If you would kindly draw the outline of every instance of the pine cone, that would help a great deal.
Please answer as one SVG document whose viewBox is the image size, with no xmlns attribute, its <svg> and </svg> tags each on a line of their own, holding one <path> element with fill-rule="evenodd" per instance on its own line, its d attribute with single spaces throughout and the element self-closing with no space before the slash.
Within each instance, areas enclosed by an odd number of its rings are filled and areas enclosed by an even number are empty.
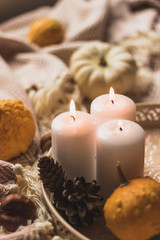
<svg viewBox="0 0 160 240">
<path fill-rule="evenodd" d="M 60 164 L 56 162 L 55 164 L 54 159 L 46 156 L 39 158 L 38 165 L 40 178 L 43 182 L 44 187 L 51 192 L 63 191 L 62 190 L 63 184 L 65 180 L 65 174 L 63 170 L 61 165 Z"/>
<path fill-rule="evenodd" d="M 100 186 L 97 185 L 96 181 L 94 181 L 87 183 L 83 177 L 76 177 L 73 181 L 71 180 L 66 180 L 63 185 L 63 189 L 61 193 L 55 193 L 54 196 L 54 200 L 53 204 L 55 207 L 59 212 L 68 222 L 74 226 L 83 225 L 90 225 L 94 222 L 94 217 L 98 217 L 102 215 L 102 211 L 103 197 L 97 194 L 100 190 Z"/>
</svg>

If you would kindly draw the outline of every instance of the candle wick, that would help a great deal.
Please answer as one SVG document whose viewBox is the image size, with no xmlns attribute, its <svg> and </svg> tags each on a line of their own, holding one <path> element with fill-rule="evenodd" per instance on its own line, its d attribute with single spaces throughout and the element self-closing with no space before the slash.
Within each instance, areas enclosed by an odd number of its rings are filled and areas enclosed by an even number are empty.
<svg viewBox="0 0 160 240">
<path fill-rule="evenodd" d="M 75 117 L 71 115 L 71 116 L 75 122 Z"/>
<path fill-rule="evenodd" d="M 119 128 L 121 132 L 123 129 L 122 127 Z"/>
<path fill-rule="evenodd" d="M 114 100 L 111 100 L 111 103 L 114 104 Z"/>
</svg>

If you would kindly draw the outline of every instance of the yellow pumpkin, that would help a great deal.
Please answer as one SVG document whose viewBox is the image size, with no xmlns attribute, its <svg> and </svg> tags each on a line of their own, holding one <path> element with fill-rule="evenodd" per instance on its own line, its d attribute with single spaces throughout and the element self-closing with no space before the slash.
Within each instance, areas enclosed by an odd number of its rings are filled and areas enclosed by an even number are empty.
<svg viewBox="0 0 160 240">
<path fill-rule="evenodd" d="M 107 43 L 99 42 L 95 42 L 86 45 L 78 49 L 71 55 L 70 62 L 70 70 L 75 80 L 78 84 L 83 95 L 91 100 L 98 96 L 109 92 L 109 89 L 112 85 L 116 92 L 123 94 L 129 92 L 133 88 L 137 69 L 136 63 L 131 54 L 122 47 L 112 45 Z"/>
<path fill-rule="evenodd" d="M 113 193 L 107 200 L 104 207 L 104 215 L 106 222 L 106 224 L 110 229 L 119 239 L 124 240 L 146 240 L 155 235 L 160 233 L 160 183 L 150 178 L 138 178 L 132 180 L 126 185 L 122 187 L 118 187 Z"/>
<path fill-rule="evenodd" d="M 30 42 L 32 42 L 40 46 L 41 47 L 48 46 L 48 45 L 60 43 L 63 40 L 64 36 L 64 28 L 62 24 L 59 20 L 50 18 L 39 18 L 41 19 L 37 19 L 35 22 L 34 21 L 30 27 L 29 33 L 28 37 Z"/>
<path fill-rule="evenodd" d="M 19 155 L 26 152 L 32 141 L 35 134 L 36 128 L 36 127 L 32 114 L 30 110 L 24 106 L 23 102 L 17 99 L 10 99 L 6 100 L 0 100 L 0 159 L 2 160 L 6 160 L 6 161 L 18 156 Z"/>
</svg>

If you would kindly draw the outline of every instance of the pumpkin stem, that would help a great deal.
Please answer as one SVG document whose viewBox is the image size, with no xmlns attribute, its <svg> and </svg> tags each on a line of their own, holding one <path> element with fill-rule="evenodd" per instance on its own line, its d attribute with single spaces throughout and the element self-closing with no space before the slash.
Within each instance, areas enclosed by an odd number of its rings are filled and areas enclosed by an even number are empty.
<svg viewBox="0 0 160 240">
<path fill-rule="evenodd" d="M 120 165 L 120 163 L 121 162 L 117 161 L 116 165 L 118 172 L 118 173 L 120 180 L 120 187 L 124 187 L 124 186 L 128 185 L 129 181 L 124 175 L 122 169 Z"/>
<path fill-rule="evenodd" d="M 105 66 L 103 67 L 107 66 L 107 64 L 104 58 L 104 57 L 103 55 L 100 59 L 99 64 L 101 66 Z"/>
</svg>

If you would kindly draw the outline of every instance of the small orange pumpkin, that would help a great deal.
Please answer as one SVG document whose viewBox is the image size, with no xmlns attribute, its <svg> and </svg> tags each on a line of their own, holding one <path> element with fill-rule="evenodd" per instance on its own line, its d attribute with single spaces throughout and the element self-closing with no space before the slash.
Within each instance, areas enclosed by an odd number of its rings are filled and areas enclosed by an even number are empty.
<svg viewBox="0 0 160 240">
<path fill-rule="evenodd" d="M 121 240 L 146 240 L 155 235 L 160 233 L 160 183 L 150 178 L 136 178 L 127 183 L 122 186 L 118 187 L 107 200 L 104 207 L 104 215 L 106 222 L 107 227 Z"/>
<path fill-rule="evenodd" d="M 63 40 L 64 36 L 64 29 L 63 25 L 60 21 L 56 19 L 46 18 L 41 18 L 39 19 L 38 19 L 34 22 L 32 24 L 30 28 L 28 37 L 29 41 L 34 43 L 41 47 L 44 47 L 50 45 L 59 43 Z"/>
<path fill-rule="evenodd" d="M 35 123 L 31 112 L 28 108 L 25 107 L 22 101 L 16 99 L 10 100 L 0 100 L 0 159 L 3 160 L 8 160 L 21 154 L 22 153 L 26 152 L 34 137 L 36 129 Z"/>
</svg>

